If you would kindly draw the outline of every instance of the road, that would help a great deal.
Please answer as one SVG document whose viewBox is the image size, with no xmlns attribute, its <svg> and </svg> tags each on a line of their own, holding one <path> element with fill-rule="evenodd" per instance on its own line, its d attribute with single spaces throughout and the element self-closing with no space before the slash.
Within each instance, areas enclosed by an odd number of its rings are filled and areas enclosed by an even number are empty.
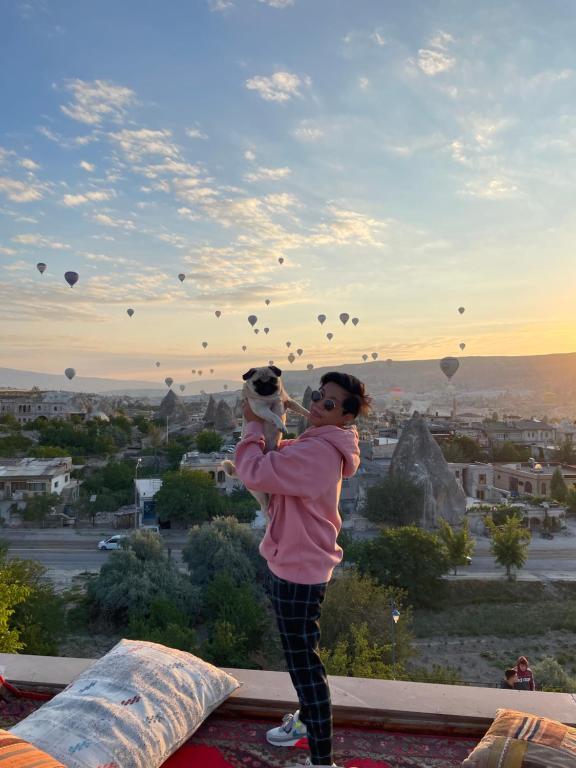
<svg viewBox="0 0 576 768">
<path fill-rule="evenodd" d="M 34 542 L 12 541 L 7 555 L 11 558 L 33 559 L 43 564 L 49 569 L 67 570 L 77 572 L 85 570 L 97 572 L 110 555 L 110 551 L 99 551 L 95 546 L 89 546 L 84 542 L 78 544 L 71 542 Z M 181 564 L 181 547 L 171 549 L 171 556 Z"/>
</svg>

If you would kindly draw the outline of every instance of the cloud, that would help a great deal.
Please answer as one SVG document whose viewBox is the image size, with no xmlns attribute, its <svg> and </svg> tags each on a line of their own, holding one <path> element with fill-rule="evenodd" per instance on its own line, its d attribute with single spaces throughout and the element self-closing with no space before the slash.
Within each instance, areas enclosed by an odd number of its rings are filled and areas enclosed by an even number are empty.
<svg viewBox="0 0 576 768">
<path fill-rule="evenodd" d="M 6 247 L 0 247 L 0 253 L 4 255 L 15 255 L 19 252 L 15 249 L 14 249 Z"/>
<path fill-rule="evenodd" d="M 72 119 L 90 125 L 100 125 L 106 118 L 118 123 L 124 118 L 127 108 L 136 103 L 136 95 L 131 89 L 103 80 L 85 81 L 78 79 L 66 82 L 65 89 L 73 94 L 73 100 L 65 105 L 61 105 L 62 112 Z"/>
<path fill-rule="evenodd" d="M 293 136 L 299 141 L 303 142 L 310 143 L 320 140 L 324 135 L 324 131 L 309 120 L 303 120 L 293 132 Z"/>
<path fill-rule="evenodd" d="M 46 237 L 36 233 L 32 234 L 25 234 L 17 235 L 11 238 L 12 242 L 19 244 L 45 248 L 56 250 L 70 250 L 70 246 L 66 244 L 56 241 L 49 237 Z"/>
<path fill-rule="evenodd" d="M 259 167 L 255 172 L 247 173 L 244 177 L 247 182 L 256 182 L 265 180 L 272 181 L 280 180 L 286 178 L 291 175 L 291 169 L 287 167 L 268 168 L 264 167 Z"/>
<path fill-rule="evenodd" d="M 210 11 L 215 12 L 223 12 L 228 10 L 234 7 L 234 3 L 233 0 L 208 0 L 208 4 Z"/>
<path fill-rule="evenodd" d="M 208 135 L 204 132 L 197 126 L 194 127 L 188 128 L 186 130 L 186 135 L 190 138 L 195 139 L 208 140 Z"/>
<path fill-rule="evenodd" d="M 370 39 L 377 45 L 381 47 L 386 46 L 387 42 L 379 29 L 377 29 L 370 35 Z"/>
<path fill-rule="evenodd" d="M 255 161 L 256 159 L 256 154 L 251 150 L 246 150 L 244 154 L 244 158 L 249 161 Z"/>
<path fill-rule="evenodd" d="M 441 50 L 448 50 L 449 46 L 454 42 L 454 37 L 450 34 L 444 31 L 440 30 L 432 37 L 429 43 L 430 47 Z"/>
<path fill-rule="evenodd" d="M 25 158 L 19 161 L 20 166 L 29 171 L 37 171 L 41 166 L 29 158 Z"/>
<path fill-rule="evenodd" d="M 289 7 L 294 5 L 294 0 L 259 0 L 259 2 L 263 3 L 271 7 L 282 9 Z"/>
<path fill-rule="evenodd" d="M 116 196 L 114 190 L 97 190 L 95 191 L 90 191 L 80 194 L 65 194 L 61 202 L 65 207 L 76 207 L 91 202 L 99 202 L 106 201 Z"/>
<path fill-rule="evenodd" d="M 461 193 L 468 196 L 494 200 L 513 198 L 519 196 L 519 188 L 512 182 L 502 177 L 496 177 L 491 179 L 478 180 L 472 181 L 467 183 Z"/>
<path fill-rule="evenodd" d="M 94 214 L 92 218 L 98 223 L 111 228 L 120 228 L 127 231 L 131 231 L 136 229 L 134 222 L 127 219 L 116 218 L 109 215 L 100 213 L 101 214 Z"/>
<path fill-rule="evenodd" d="M 134 130 L 125 129 L 119 132 L 109 134 L 110 139 L 117 143 L 123 151 L 130 162 L 140 162 L 145 155 L 161 155 L 167 158 L 174 158 L 178 156 L 179 150 L 172 140 L 172 132 L 168 129 L 154 130 L 142 128 Z"/>
<path fill-rule="evenodd" d="M 370 84 L 370 82 L 368 78 L 364 77 L 360 77 L 358 80 L 359 86 L 362 90 L 367 90 Z"/>
<path fill-rule="evenodd" d="M 95 169 L 95 165 L 90 163 L 86 161 L 80 161 L 79 166 L 79 167 L 88 172 L 93 172 Z"/>
<path fill-rule="evenodd" d="M 529 88 L 536 88 L 556 84 L 556 83 L 572 79 L 575 73 L 573 69 L 566 68 L 561 70 L 546 70 L 529 78 L 526 84 Z"/>
<path fill-rule="evenodd" d="M 0 177 L 0 193 L 4 194 L 13 202 L 22 203 L 36 201 L 42 199 L 46 187 L 37 181 L 24 182 L 6 177 Z"/>
<path fill-rule="evenodd" d="M 303 86 L 309 87 L 311 84 L 311 80 L 307 75 L 302 78 L 295 74 L 287 72 L 276 72 L 271 77 L 260 76 L 256 76 L 247 80 L 245 84 L 247 89 L 257 91 L 264 100 L 268 101 L 285 102 L 296 96 L 300 96 L 300 88 Z"/>
<path fill-rule="evenodd" d="M 456 61 L 454 58 L 441 51 L 426 49 L 419 49 L 416 61 L 417 66 L 422 72 L 428 76 L 434 76 L 443 72 L 447 71 L 453 67 Z"/>
<path fill-rule="evenodd" d="M 7 159 L 15 154 L 13 151 L 0 147 L 0 165 L 6 162 Z"/>
</svg>

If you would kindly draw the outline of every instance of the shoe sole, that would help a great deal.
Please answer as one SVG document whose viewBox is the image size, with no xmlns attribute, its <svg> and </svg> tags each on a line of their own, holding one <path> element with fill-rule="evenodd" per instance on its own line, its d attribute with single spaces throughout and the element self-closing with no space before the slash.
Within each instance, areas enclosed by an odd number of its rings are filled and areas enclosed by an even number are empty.
<svg viewBox="0 0 576 768">
<path fill-rule="evenodd" d="M 266 737 L 268 742 L 269 743 L 274 746 L 283 746 L 290 747 L 295 745 L 303 739 L 307 738 L 306 734 L 294 738 L 290 738 L 285 740 L 279 741 L 275 740 L 267 735 Z"/>
</svg>

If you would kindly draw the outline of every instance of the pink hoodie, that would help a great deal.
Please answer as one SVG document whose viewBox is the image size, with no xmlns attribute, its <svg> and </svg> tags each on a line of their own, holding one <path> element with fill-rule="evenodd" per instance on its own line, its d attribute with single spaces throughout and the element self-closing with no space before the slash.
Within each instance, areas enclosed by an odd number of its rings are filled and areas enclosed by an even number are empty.
<svg viewBox="0 0 576 768">
<path fill-rule="evenodd" d="M 273 573 L 280 578 L 299 584 L 315 584 L 329 582 L 335 566 L 342 560 L 342 550 L 336 542 L 342 523 L 338 509 L 342 477 L 352 477 L 360 464 L 358 435 L 355 427 L 345 429 L 334 426 L 310 427 L 296 439 L 281 442 L 279 450 L 265 454 L 262 423 L 252 422 L 247 425 L 245 436 L 237 446 L 235 461 L 237 474 L 247 488 L 271 494 L 268 512 L 270 520 L 259 550 Z"/>
</svg>

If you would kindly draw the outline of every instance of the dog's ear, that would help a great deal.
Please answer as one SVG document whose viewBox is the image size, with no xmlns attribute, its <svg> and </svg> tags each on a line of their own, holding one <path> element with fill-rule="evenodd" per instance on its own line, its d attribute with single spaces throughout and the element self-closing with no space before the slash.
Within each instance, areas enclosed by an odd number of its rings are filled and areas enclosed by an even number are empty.
<svg viewBox="0 0 576 768">
<path fill-rule="evenodd" d="M 257 369 L 256 368 L 252 368 L 246 372 L 242 377 L 244 381 L 248 380 L 253 376 Z"/>
<path fill-rule="evenodd" d="M 276 366 L 268 366 L 270 370 L 274 373 L 276 377 L 280 377 L 282 375 L 282 371 Z"/>
</svg>

